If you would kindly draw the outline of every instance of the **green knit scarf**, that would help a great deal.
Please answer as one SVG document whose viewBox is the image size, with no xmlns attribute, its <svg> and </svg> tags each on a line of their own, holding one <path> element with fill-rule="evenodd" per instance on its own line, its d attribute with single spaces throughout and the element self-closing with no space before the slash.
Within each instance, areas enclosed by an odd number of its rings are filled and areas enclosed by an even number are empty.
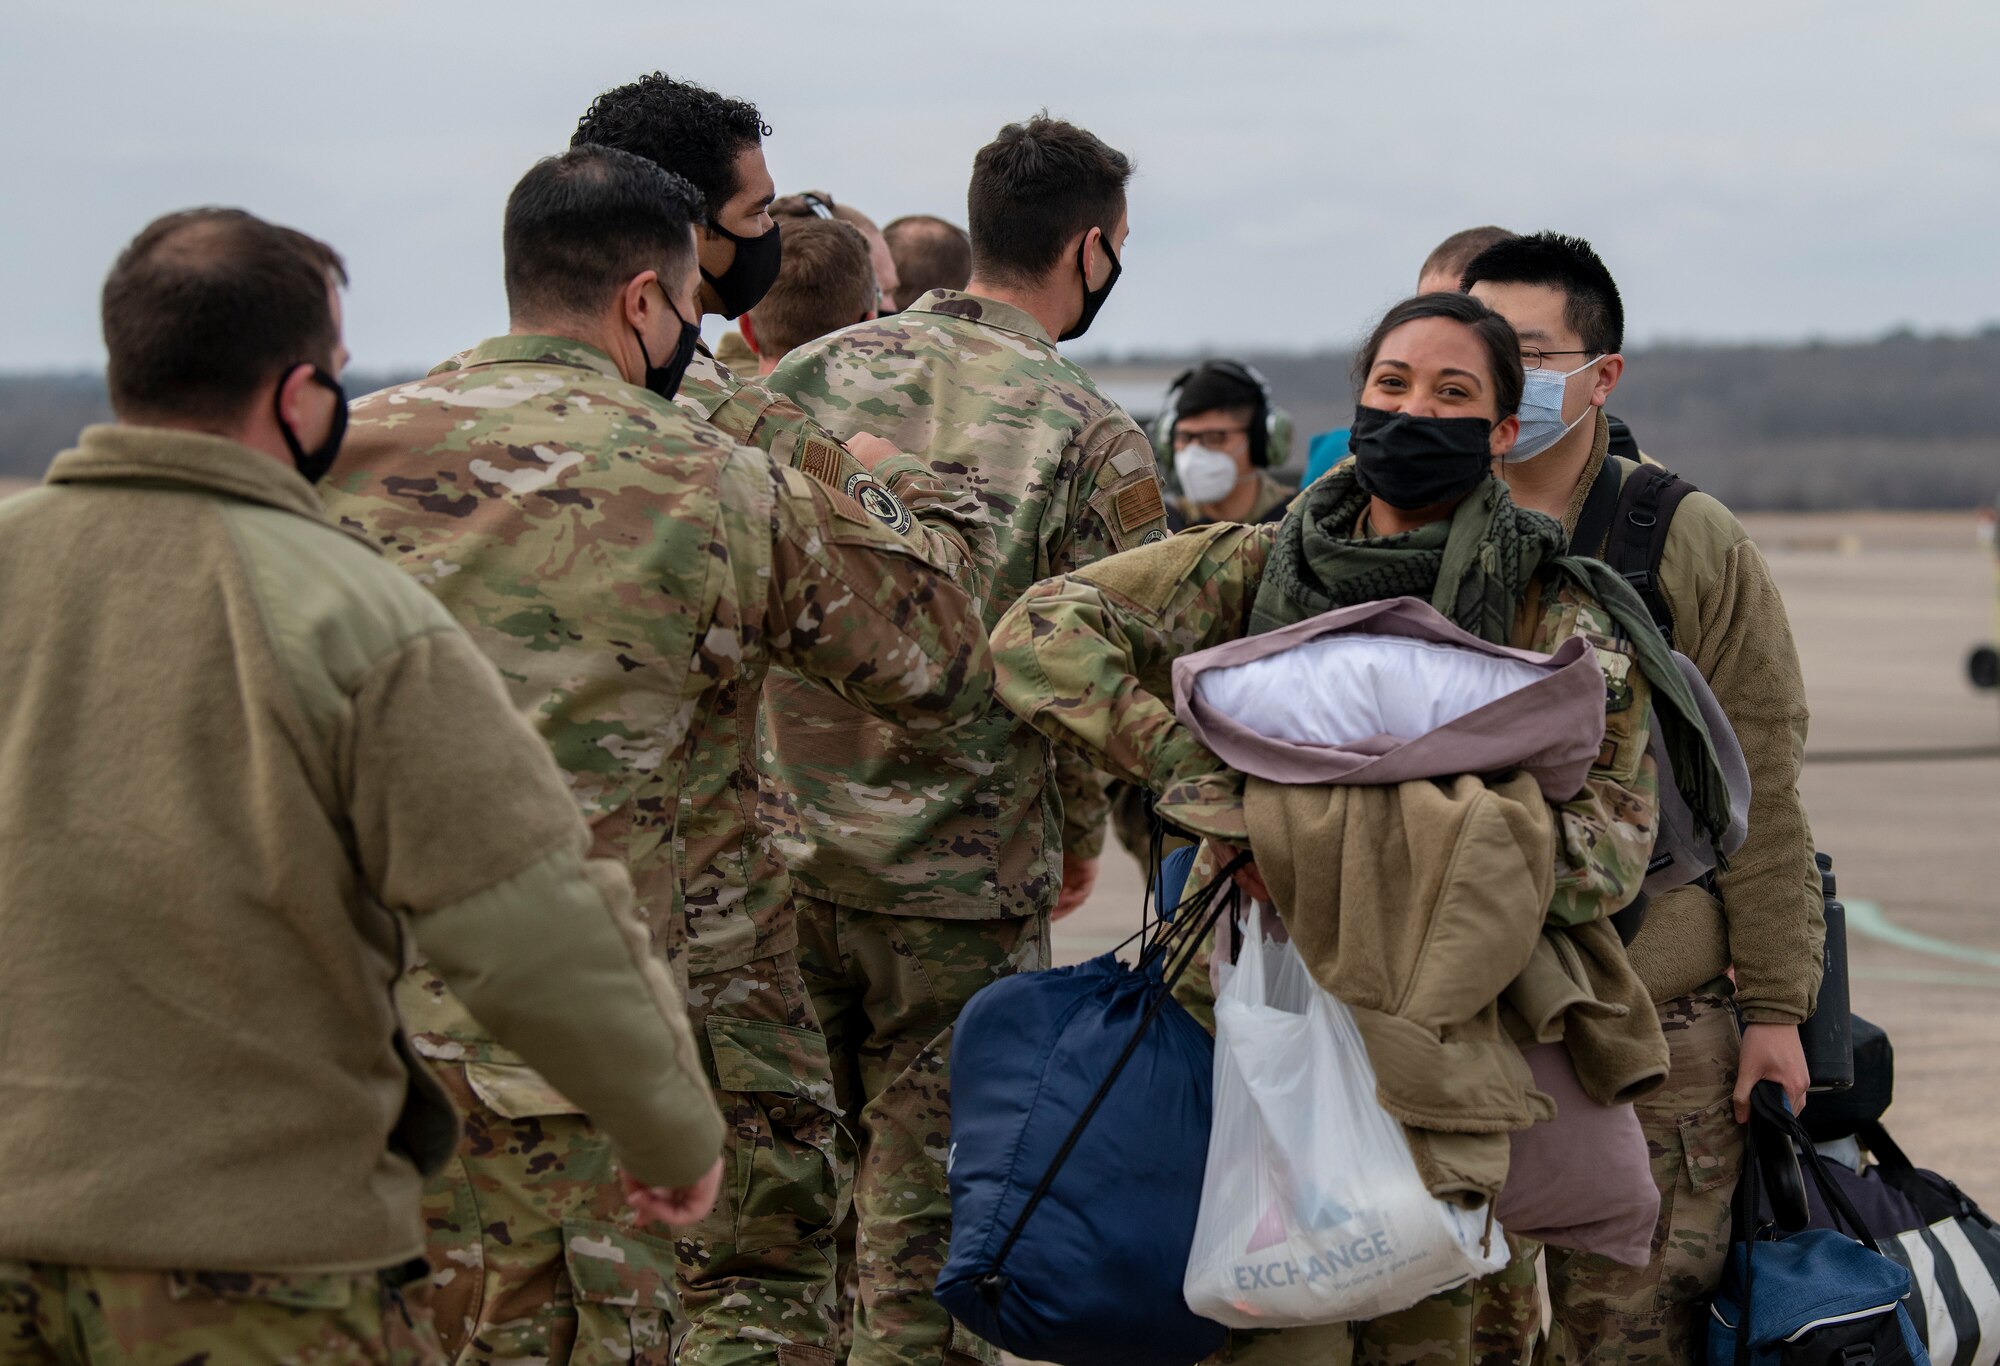
<svg viewBox="0 0 2000 1366">
<path fill-rule="evenodd" d="M 1347 466 L 1319 480 L 1295 499 L 1280 528 L 1251 611 L 1251 633 L 1259 634 L 1338 608 L 1399 596 L 1417 597 L 1464 630 L 1494 644 L 1509 644 L 1518 609 L 1538 569 L 1568 580 L 1596 599 L 1633 645 L 1637 663 L 1652 688 L 1655 716 L 1682 795 L 1700 829 L 1713 843 L 1726 830 L 1730 816 L 1726 785 L 1698 705 L 1643 601 L 1624 579 L 1600 561 L 1567 555 L 1567 536 L 1554 518 L 1515 506 L 1503 482 L 1491 476 L 1461 502 L 1450 518 L 1392 536 L 1363 539 L 1352 534 L 1370 500 Z"/>
</svg>

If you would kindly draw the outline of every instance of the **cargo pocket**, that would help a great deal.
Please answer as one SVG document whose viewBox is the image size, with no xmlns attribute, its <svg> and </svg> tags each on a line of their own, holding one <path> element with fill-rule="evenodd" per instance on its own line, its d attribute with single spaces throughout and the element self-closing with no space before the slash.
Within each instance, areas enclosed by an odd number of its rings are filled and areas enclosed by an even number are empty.
<svg viewBox="0 0 2000 1366">
<path fill-rule="evenodd" d="M 355 1300 L 357 1276 L 353 1274 L 298 1274 L 172 1271 L 165 1274 L 169 1298 L 175 1301 L 212 1299 L 253 1302 L 289 1309 L 306 1310 L 343 1310 L 349 1308 Z"/>
<path fill-rule="evenodd" d="M 1661 1224 L 1655 1231 L 1652 1263 L 1643 1275 L 1650 1287 L 1639 1316 L 1626 1318 L 1626 1326 L 1684 1324 L 1713 1290 L 1722 1274 L 1730 1237 L 1730 1208 L 1743 1161 L 1742 1131 L 1734 1122 L 1732 1101 L 1727 1094 L 1705 1107 L 1675 1116 L 1672 1138 L 1649 1125 L 1648 1140 L 1664 1150 L 1654 1171 L 1663 1188 Z"/>
<path fill-rule="evenodd" d="M 817 1031 L 758 1021 L 711 1015 L 704 1026 L 728 1127 L 731 1240 L 738 1254 L 805 1242 L 834 1224 L 844 1139 L 832 1108 L 830 1066 L 825 1037 Z"/>
<path fill-rule="evenodd" d="M 564 1255 L 577 1313 L 576 1339 L 568 1360 L 574 1366 L 597 1366 L 601 1363 L 623 1363 L 627 1366 L 664 1366 L 672 1360 L 674 1327 L 679 1317 L 679 1302 L 674 1287 L 675 1256 L 671 1244 L 608 1223 L 588 1220 L 565 1220 L 562 1225 Z"/>
<path fill-rule="evenodd" d="M 504 1118 L 515 1119 L 562 1115 L 581 1115 L 585 1112 L 565 1097 L 535 1071 L 523 1064 L 475 1061 L 462 1064 L 469 1087 L 486 1107 Z"/>
<path fill-rule="evenodd" d="M 1732 1097 L 1726 1096 L 1708 1106 L 1681 1116 L 1677 1119 L 1688 1185 L 1697 1194 L 1705 1194 L 1723 1187 L 1733 1192 L 1741 1171 L 1744 1147 L 1742 1128 L 1734 1121 Z"/>
</svg>

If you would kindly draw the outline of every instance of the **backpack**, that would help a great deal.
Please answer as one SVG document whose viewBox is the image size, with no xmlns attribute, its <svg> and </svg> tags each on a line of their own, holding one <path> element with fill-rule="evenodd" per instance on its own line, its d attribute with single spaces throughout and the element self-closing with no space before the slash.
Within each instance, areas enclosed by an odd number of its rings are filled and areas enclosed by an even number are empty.
<svg viewBox="0 0 2000 1366">
<path fill-rule="evenodd" d="M 1571 553 L 1602 560 L 1629 583 L 1639 595 L 1670 648 L 1674 643 L 1674 616 L 1660 585 L 1659 572 L 1672 520 L 1680 503 L 1697 489 L 1693 484 L 1659 465 L 1637 463 L 1621 478 L 1615 476 L 1620 468 L 1609 455 L 1589 490 L 1571 539 Z M 1631 945 L 1645 919 L 1647 900 L 1644 894 L 1608 919 L 1622 942 Z"/>
<path fill-rule="evenodd" d="M 1659 585 L 1659 571 L 1672 519 L 1680 504 L 1697 486 L 1658 465 L 1638 464 L 1620 479 L 1605 477 L 1614 471 L 1608 459 L 1591 487 L 1570 542 L 1574 553 L 1600 559 L 1629 582 L 1645 603 L 1670 646 L 1674 638 L 1673 614 Z"/>
</svg>

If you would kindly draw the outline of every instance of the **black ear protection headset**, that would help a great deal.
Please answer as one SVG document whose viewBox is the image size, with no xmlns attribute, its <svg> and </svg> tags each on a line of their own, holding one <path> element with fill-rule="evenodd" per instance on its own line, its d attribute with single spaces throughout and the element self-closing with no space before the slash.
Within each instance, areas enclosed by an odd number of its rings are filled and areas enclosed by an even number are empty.
<svg viewBox="0 0 2000 1366">
<path fill-rule="evenodd" d="M 1283 443 L 1277 440 L 1279 417 L 1268 382 L 1253 366 L 1232 360 L 1215 359 L 1203 362 L 1180 373 L 1169 386 L 1153 432 L 1156 455 L 1170 466 L 1172 460 L 1174 431 L 1177 424 L 1179 400 L 1187 385 L 1198 375 L 1205 372 L 1216 372 L 1255 388 L 1258 395 L 1249 427 L 1250 457 L 1253 465 L 1263 468 L 1284 457 Z"/>
</svg>

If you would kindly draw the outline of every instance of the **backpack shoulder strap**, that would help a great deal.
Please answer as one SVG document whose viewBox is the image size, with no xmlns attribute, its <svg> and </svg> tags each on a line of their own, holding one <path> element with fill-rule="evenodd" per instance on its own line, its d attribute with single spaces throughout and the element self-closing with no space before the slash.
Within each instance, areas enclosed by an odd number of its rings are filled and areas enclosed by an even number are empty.
<svg viewBox="0 0 2000 1366">
<path fill-rule="evenodd" d="M 1670 645 L 1674 637 L 1673 615 L 1659 584 L 1659 570 L 1672 520 L 1680 502 L 1697 489 L 1690 482 L 1658 466 L 1638 465 L 1628 472 L 1618 493 L 1616 509 L 1605 543 L 1602 559 L 1637 591 Z"/>
<path fill-rule="evenodd" d="M 1599 559 L 1616 513 L 1622 479 L 1618 462 L 1608 457 L 1601 467 L 1587 495 L 1571 538 L 1571 554 Z"/>
</svg>

